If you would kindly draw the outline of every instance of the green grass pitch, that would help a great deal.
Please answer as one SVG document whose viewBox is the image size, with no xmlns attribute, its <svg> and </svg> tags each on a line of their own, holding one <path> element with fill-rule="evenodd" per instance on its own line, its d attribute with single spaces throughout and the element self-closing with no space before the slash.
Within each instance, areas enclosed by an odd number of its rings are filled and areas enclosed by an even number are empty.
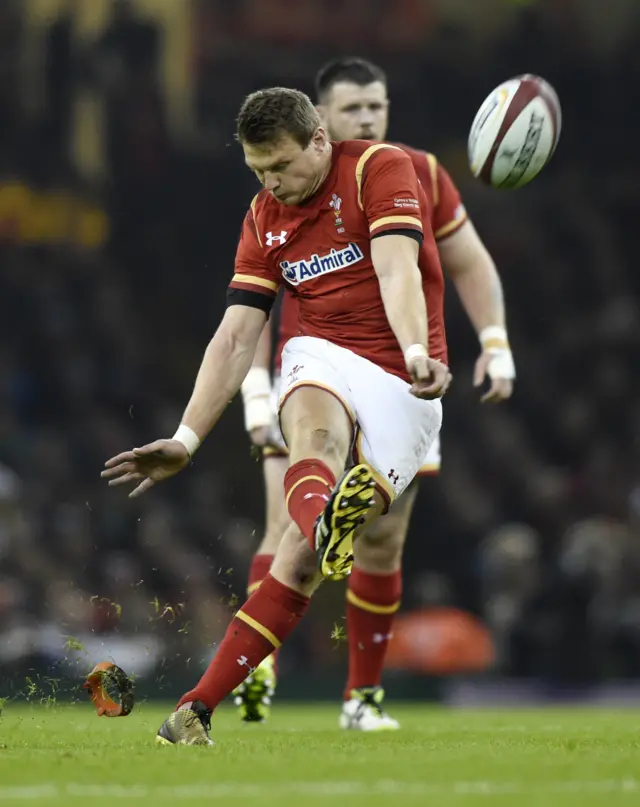
<svg viewBox="0 0 640 807">
<path fill-rule="evenodd" d="M 442 807 L 476 805 L 516 805 L 520 807 L 584 807 L 640 804 L 640 736 L 638 714 L 632 710 L 543 709 L 534 711 L 450 711 L 418 704 L 395 706 L 389 710 L 403 722 L 401 732 L 380 734 L 343 733 L 337 729 L 337 710 L 333 705 L 277 706 L 270 722 L 263 726 L 241 726 L 231 708 L 221 709 L 214 717 L 212 734 L 216 748 L 155 747 L 154 734 L 170 708 L 140 703 L 129 718 L 98 718 L 88 706 L 27 706 L 9 702 L 0 718 L 0 805 L 133 805 L 225 805 L 360 807 L 390 805 Z"/>
</svg>

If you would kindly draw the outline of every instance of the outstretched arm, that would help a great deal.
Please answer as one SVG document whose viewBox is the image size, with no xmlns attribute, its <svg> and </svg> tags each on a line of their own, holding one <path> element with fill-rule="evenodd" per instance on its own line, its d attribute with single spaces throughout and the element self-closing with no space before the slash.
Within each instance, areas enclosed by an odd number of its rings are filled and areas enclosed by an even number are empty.
<svg viewBox="0 0 640 807">
<path fill-rule="evenodd" d="M 129 497 L 137 497 L 158 482 L 174 475 L 187 466 L 198 447 L 214 426 L 229 402 L 234 397 L 249 369 L 266 319 L 266 314 L 262 309 L 234 304 L 228 308 L 220 325 L 205 352 L 190 400 L 185 410 L 180 426 L 172 439 L 162 439 L 120 454 L 106 462 L 102 477 L 108 479 L 110 486 L 132 483 L 137 483 Z"/>
</svg>

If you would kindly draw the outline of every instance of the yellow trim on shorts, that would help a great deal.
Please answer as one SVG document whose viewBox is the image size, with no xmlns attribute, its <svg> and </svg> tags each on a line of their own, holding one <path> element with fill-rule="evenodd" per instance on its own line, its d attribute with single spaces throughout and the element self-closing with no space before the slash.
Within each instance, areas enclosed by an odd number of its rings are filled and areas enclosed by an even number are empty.
<svg viewBox="0 0 640 807">
<path fill-rule="evenodd" d="M 439 473 L 441 469 L 441 462 L 433 463 L 423 465 L 418 469 L 417 475 L 435 473 Z"/>
<path fill-rule="evenodd" d="M 358 462 L 360 462 L 367 465 L 371 471 L 376 485 L 381 487 L 389 499 L 389 507 L 396 500 L 396 493 L 394 488 L 390 482 L 386 479 L 365 459 L 363 450 L 361 445 L 363 437 L 362 430 L 359 430 L 357 435 L 355 448 Z"/>
<path fill-rule="evenodd" d="M 277 649 L 281 646 L 281 642 L 270 630 L 241 610 L 234 615 L 243 621 L 257 632 L 259 633 L 265 638 Z"/>
<path fill-rule="evenodd" d="M 374 153 L 381 149 L 388 148 L 395 149 L 401 151 L 398 147 L 385 143 L 380 143 L 369 146 L 360 157 L 356 166 L 355 174 L 357 189 L 357 194 L 358 206 L 363 211 L 362 192 L 362 181 L 364 169 L 367 162 Z"/>
<path fill-rule="evenodd" d="M 347 592 L 346 598 L 348 602 L 362 610 L 376 614 L 387 614 L 387 615 L 395 613 L 400 609 L 401 602 L 399 601 L 391 605 L 379 605 L 365 601 L 356 595 L 352 590 L 348 589 Z"/>
<path fill-rule="evenodd" d="M 298 486 L 304 482 L 312 480 L 321 482 L 326 485 L 328 490 L 331 490 L 330 486 L 327 484 L 327 480 L 322 477 L 318 475 L 308 475 L 297 481 L 292 487 L 287 494 L 285 503 L 287 507 L 291 496 Z"/>
<path fill-rule="evenodd" d="M 386 216 L 375 221 L 369 226 L 370 233 L 382 226 L 389 224 L 406 224 L 416 226 L 418 226 L 422 232 L 422 223 L 419 218 L 410 216 Z"/>
</svg>

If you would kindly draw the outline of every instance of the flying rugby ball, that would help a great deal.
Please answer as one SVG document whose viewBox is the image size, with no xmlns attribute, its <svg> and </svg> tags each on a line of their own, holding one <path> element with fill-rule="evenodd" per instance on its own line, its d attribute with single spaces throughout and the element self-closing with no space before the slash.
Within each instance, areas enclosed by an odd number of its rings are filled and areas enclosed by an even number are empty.
<svg viewBox="0 0 640 807">
<path fill-rule="evenodd" d="M 556 148 L 561 133 L 561 109 L 558 97 L 551 85 L 538 76 L 527 74 L 510 79 L 498 86 L 483 102 L 472 124 L 468 142 L 468 155 L 472 173 L 485 183 L 499 189 L 512 189 L 521 187 L 531 181 L 550 160 Z"/>
</svg>

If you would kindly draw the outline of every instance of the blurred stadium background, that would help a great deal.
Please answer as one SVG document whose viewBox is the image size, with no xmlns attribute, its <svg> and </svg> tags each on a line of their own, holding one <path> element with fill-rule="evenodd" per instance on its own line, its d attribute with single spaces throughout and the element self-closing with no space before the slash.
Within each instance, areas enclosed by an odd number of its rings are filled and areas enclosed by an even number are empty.
<svg viewBox="0 0 640 807">
<path fill-rule="evenodd" d="M 251 457 L 239 403 L 234 401 L 190 472 L 133 504 L 98 478 L 103 461 L 115 452 L 175 430 L 203 350 L 223 311 L 237 234 L 255 183 L 233 141 L 234 115 L 244 94 L 261 86 L 283 84 L 311 91 L 314 71 L 328 58 L 349 53 L 371 57 L 389 72 L 393 139 L 434 151 L 451 172 L 502 274 L 519 377 L 514 401 L 498 408 L 480 407 L 470 381 L 476 341 L 453 293 L 448 298 L 448 333 L 455 384 L 445 403 L 443 476 L 424 484 L 407 548 L 404 604 L 387 679 L 390 697 L 433 697 L 455 702 L 496 697 L 633 694 L 640 666 L 640 274 L 637 270 L 640 169 L 640 9 L 636 0 L 473 0 L 2 0 L 0 18 L 0 696 L 70 693 L 95 662 L 109 656 L 138 677 L 145 695 L 170 698 L 180 693 L 202 670 L 244 590 L 248 564 L 262 525 L 261 467 Z M 477 107 L 495 84 L 521 71 L 539 73 L 556 86 L 564 108 L 564 131 L 554 163 L 532 185 L 511 195 L 492 191 L 472 180 L 466 164 L 466 136 Z M 343 587 L 327 584 L 282 656 L 281 697 L 339 698 L 344 670 Z M 491 637 L 483 653 L 467 653 L 477 628 Z M 409 646 L 402 643 L 404 619 L 411 631 Z"/>
</svg>

